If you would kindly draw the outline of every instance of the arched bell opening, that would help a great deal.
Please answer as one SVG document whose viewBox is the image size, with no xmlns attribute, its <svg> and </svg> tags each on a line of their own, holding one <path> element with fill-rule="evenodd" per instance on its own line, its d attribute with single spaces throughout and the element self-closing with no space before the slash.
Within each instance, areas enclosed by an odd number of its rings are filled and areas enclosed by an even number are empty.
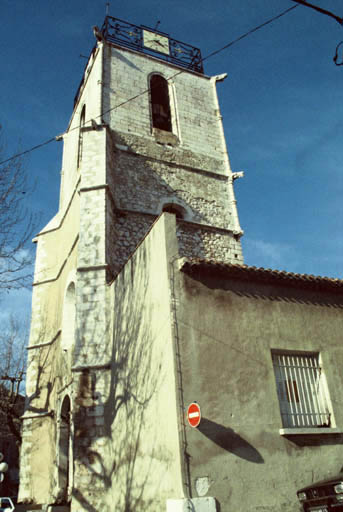
<svg viewBox="0 0 343 512">
<path fill-rule="evenodd" d="M 170 132 L 172 132 L 172 125 L 170 103 L 168 81 L 162 76 L 158 74 L 153 74 L 150 78 L 150 98 L 151 104 L 152 126 L 158 129 Z"/>
</svg>

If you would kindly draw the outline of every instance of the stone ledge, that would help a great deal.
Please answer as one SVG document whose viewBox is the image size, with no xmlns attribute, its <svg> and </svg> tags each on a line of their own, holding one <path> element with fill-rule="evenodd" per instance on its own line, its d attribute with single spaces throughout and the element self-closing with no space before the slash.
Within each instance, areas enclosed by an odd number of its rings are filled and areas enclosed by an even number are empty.
<svg viewBox="0 0 343 512">
<path fill-rule="evenodd" d="M 180 168 L 184 170 L 210 176 L 222 180 L 227 181 L 231 173 L 225 165 L 224 160 L 219 158 L 202 153 L 201 154 L 185 147 L 182 144 L 170 146 L 162 143 L 160 145 L 153 134 L 149 137 L 112 130 L 114 146 L 116 150 L 127 156 L 162 163 L 169 167 Z"/>
<path fill-rule="evenodd" d="M 279 431 L 280 435 L 285 436 L 302 435 L 300 436 L 307 435 L 312 435 L 318 436 L 326 434 L 343 434 L 343 429 L 337 428 L 324 428 L 318 427 L 320 428 L 285 428 L 279 429 Z"/>
<path fill-rule="evenodd" d="M 153 128 L 153 136 L 154 136 L 157 143 L 164 144 L 172 146 L 178 146 L 180 142 L 178 138 L 174 133 L 167 131 L 162 130 L 157 128 Z"/>
<path fill-rule="evenodd" d="M 31 345 L 27 346 L 26 349 L 29 350 L 44 347 L 52 344 L 53 343 L 54 343 L 61 333 L 61 329 L 59 329 L 53 338 L 49 341 Z"/>
<path fill-rule="evenodd" d="M 21 420 L 36 419 L 47 417 L 54 418 L 55 413 L 54 410 L 49 410 L 51 411 L 47 411 L 32 413 L 26 413 L 22 416 L 20 418 Z"/>
</svg>

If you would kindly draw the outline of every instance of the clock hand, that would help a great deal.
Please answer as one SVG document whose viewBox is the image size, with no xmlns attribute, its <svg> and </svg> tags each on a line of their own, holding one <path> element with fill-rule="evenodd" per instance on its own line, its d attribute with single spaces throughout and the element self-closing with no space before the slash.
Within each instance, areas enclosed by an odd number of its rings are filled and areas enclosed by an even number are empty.
<svg viewBox="0 0 343 512">
<path fill-rule="evenodd" d="M 152 41 L 158 44 L 163 47 L 164 47 L 164 44 L 163 44 L 158 40 L 155 39 Z"/>
</svg>

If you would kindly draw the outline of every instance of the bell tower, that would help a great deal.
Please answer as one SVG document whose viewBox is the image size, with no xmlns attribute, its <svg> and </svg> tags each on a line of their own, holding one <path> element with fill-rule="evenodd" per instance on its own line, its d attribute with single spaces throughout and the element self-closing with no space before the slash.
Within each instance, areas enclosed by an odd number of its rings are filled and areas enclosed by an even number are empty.
<svg viewBox="0 0 343 512">
<path fill-rule="evenodd" d="M 225 76 L 209 77 L 204 74 L 200 50 L 171 38 L 168 34 L 141 27 L 107 16 L 101 31 L 94 29 L 98 42 L 89 59 L 82 82 L 75 98 L 75 106 L 70 125 L 64 137 L 65 155 L 63 170 L 62 202 L 70 195 L 72 176 L 81 175 L 81 195 L 92 196 L 100 194 L 100 186 L 106 187 L 106 217 L 101 221 L 106 229 L 103 242 L 106 253 L 101 264 L 107 264 L 109 273 L 114 276 L 145 234 L 156 217 L 163 211 L 175 212 L 178 220 L 178 234 L 181 254 L 201 258 L 208 258 L 235 263 L 242 263 L 241 234 L 233 188 L 233 177 L 230 167 L 216 91 L 216 82 Z"/>
<path fill-rule="evenodd" d="M 20 500 L 57 507 L 71 506 L 74 511 L 97 509 L 100 495 L 105 496 L 103 487 L 112 477 L 100 479 L 96 453 L 111 453 L 110 435 L 106 426 L 113 409 L 107 405 L 111 399 L 108 386 L 114 380 L 109 375 L 114 359 L 111 332 L 113 324 L 113 291 L 110 286 L 163 211 L 175 214 L 178 256 L 242 264 L 241 235 L 233 187 L 234 175 L 230 168 L 215 85 L 226 75 L 210 77 L 204 74 L 200 50 L 177 40 L 162 32 L 107 16 L 101 29 L 93 27 L 97 42 L 90 55 L 74 101 L 74 108 L 68 128 L 60 138 L 64 142 L 59 208 L 58 213 L 36 237 L 37 251 L 33 291 L 30 342 L 28 349 L 27 405 L 23 420 L 23 441 L 21 452 Z"/>
</svg>

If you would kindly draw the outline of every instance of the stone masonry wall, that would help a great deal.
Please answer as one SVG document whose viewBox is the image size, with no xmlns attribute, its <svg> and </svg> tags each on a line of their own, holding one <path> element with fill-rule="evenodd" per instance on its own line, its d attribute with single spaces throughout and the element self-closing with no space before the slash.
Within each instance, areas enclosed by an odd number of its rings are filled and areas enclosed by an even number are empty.
<svg viewBox="0 0 343 512">
<path fill-rule="evenodd" d="M 113 193 L 116 207 L 126 209 L 131 209 L 148 212 L 157 215 L 161 213 L 163 203 L 176 202 L 183 206 L 189 213 L 189 220 L 195 222 L 207 224 L 223 228 L 234 229 L 232 214 L 228 204 L 227 177 L 199 171 L 180 165 L 173 165 L 167 161 L 158 159 L 158 151 L 149 158 L 145 158 L 132 152 L 117 151 L 114 165 L 114 189 Z"/>
<path fill-rule="evenodd" d="M 194 224 L 186 221 L 178 220 L 177 225 L 177 235 L 180 256 L 192 258 L 209 259 L 239 264 L 243 263 L 242 251 L 240 242 L 236 240 L 232 233 L 214 228 Z M 115 211 L 112 217 L 113 235 L 110 252 L 112 256 L 111 265 L 112 276 L 115 277 L 134 252 L 138 245 L 144 238 L 155 221 L 158 216 L 133 212 Z"/>
<path fill-rule="evenodd" d="M 74 512 L 82 510 L 104 510 L 106 494 L 104 490 L 108 485 L 109 474 L 105 473 L 105 458 L 110 449 L 110 439 L 108 430 L 105 425 L 106 408 L 110 407 L 108 393 L 110 378 L 109 371 L 104 370 L 82 370 L 74 373 L 76 392 L 74 415 L 75 430 L 74 435 L 74 489 L 71 510 Z"/>
<path fill-rule="evenodd" d="M 143 239 L 149 230 L 156 218 L 154 215 L 143 215 L 139 213 L 129 212 L 115 212 L 114 222 L 116 234 L 115 238 L 112 239 L 113 265 L 112 269 L 114 275 L 117 275 L 123 266 L 134 252 L 137 246 Z"/>
<path fill-rule="evenodd" d="M 243 263 L 240 240 L 234 237 L 241 233 L 236 211 L 230 166 L 222 130 L 222 122 L 218 105 L 215 79 L 176 68 L 172 65 L 127 49 L 104 44 L 103 94 L 102 98 L 103 118 L 108 127 L 107 132 L 106 157 L 107 167 L 106 182 L 109 188 L 106 215 L 107 222 L 106 259 L 115 275 L 146 233 L 154 220 L 161 214 L 164 205 L 171 203 L 183 208 L 185 222 L 179 227 L 178 236 L 182 255 L 210 258 L 235 263 Z M 172 123 L 172 133 L 154 129 L 152 125 L 149 85 L 150 75 L 157 72 L 168 80 L 169 95 Z M 124 210 L 126 215 L 119 214 Z"/>
<path fill-rule="evenodd" d="M 243 263 L 240 239 L 234 237 L 235 231 L 234 216 L 228 204 L 228 179 L 224 176 L 196 170 L 166 161 L 144 157 L 123 149 L 117 149 L 114 155 L 110 175 L 108 196 L 112 199 L 107 201 L 107 221 L 108 225 L 107 248 L 107 260 L 115 275 L 145 235 L 156 218 L 160 215 L 165 204 L 171 203 L 181 206 L 185 213 L 184 222 L 180 222 L 178 233 L 181 254 L 190 257 L 208 258 L 235 263 Z"/>
<path fill-rule="evenodd" d="M 239 241 L 235 239 L 231 233 L 192 224 L 181 221 L 177 222 L 177 235 L 179 246 L 179 252 L 180 256 L 189 257 L 194 257 L 202 259 L 209 259 L 236 264 L 243 264 L 243 259 L 241 245 Z"/>
<path fill-rule="evenodd" d="M 91 57 L 83 78 L 83 85 L 81 89 L 79 98 L 73 113 L 67 130 L 63 137 L 62 180 L 60 194 L 60 207 L 63 207 L 67 202 L 73 190 L 74 185 L 79 175 L 83 170 L 83 164 L 87 159 L 87 155 L 83 154 L 83 158 L 77 168 L 79 138 L 80 132 L 79 128 L 80 122 L 80 117 L 83 106 L 85 106 L 86 118 L 85 126 L 87 131 L 91 126 L 90 119 L 95 119 L 98 124 L 102 122 L 99 116 L 101 113 L 101 93 L 102 59 L 102 47 L 100 46 Z M 84 148 L 89 145 L 84 139 Z"/>
<path fill-rule="evenodd" d="M 104 98 L 103 111 L 108 113 L 104 118 L 113 130 L 119 130 L 128 133 L 141 135 L 148 137 L 152 137 L 149 98 L 149 78 L 152 73 L 158 73 L 168 79 L 173 125 L 173 132 L 185 149 L 189 149 L 195 153 L 204 155 L 223 160 L 226 153 L 226 147 L 221 135 L 221 119 L 216 100 L 215 85 L 208 76 L 196 74 L 173 66 L 169 64 L 133 51 L 106 45 L 105 50 L 104 85 Z M 134 96 L 135 100 L 127 101 Z"/>
<path fill-rule="evenodd" d="M 76 311 L 77 331 L 74 366 L 100 364 L 106 359 L 107 322 L 106 311 L 107 302 L 106 287 L 106 214 L 107 195 L 106 178 L 106 129 L 84 132 L 84 155 L 81 172 L 82 176 L 80 190 L 80 229 L 78 251 L 78 261 Z"/>
<path fill-rule="evenodd" d="M 107 310 L 108 306 L 107 302 L 106 273 L 106 269 L 94 270 L 79 270 L 77 279 L 78 283 L 76 305 L 77 338 L 74 354 L 74 367 L 89 365 L 100 365 L 108 362 L 108 323 Z"/>
</svg>

